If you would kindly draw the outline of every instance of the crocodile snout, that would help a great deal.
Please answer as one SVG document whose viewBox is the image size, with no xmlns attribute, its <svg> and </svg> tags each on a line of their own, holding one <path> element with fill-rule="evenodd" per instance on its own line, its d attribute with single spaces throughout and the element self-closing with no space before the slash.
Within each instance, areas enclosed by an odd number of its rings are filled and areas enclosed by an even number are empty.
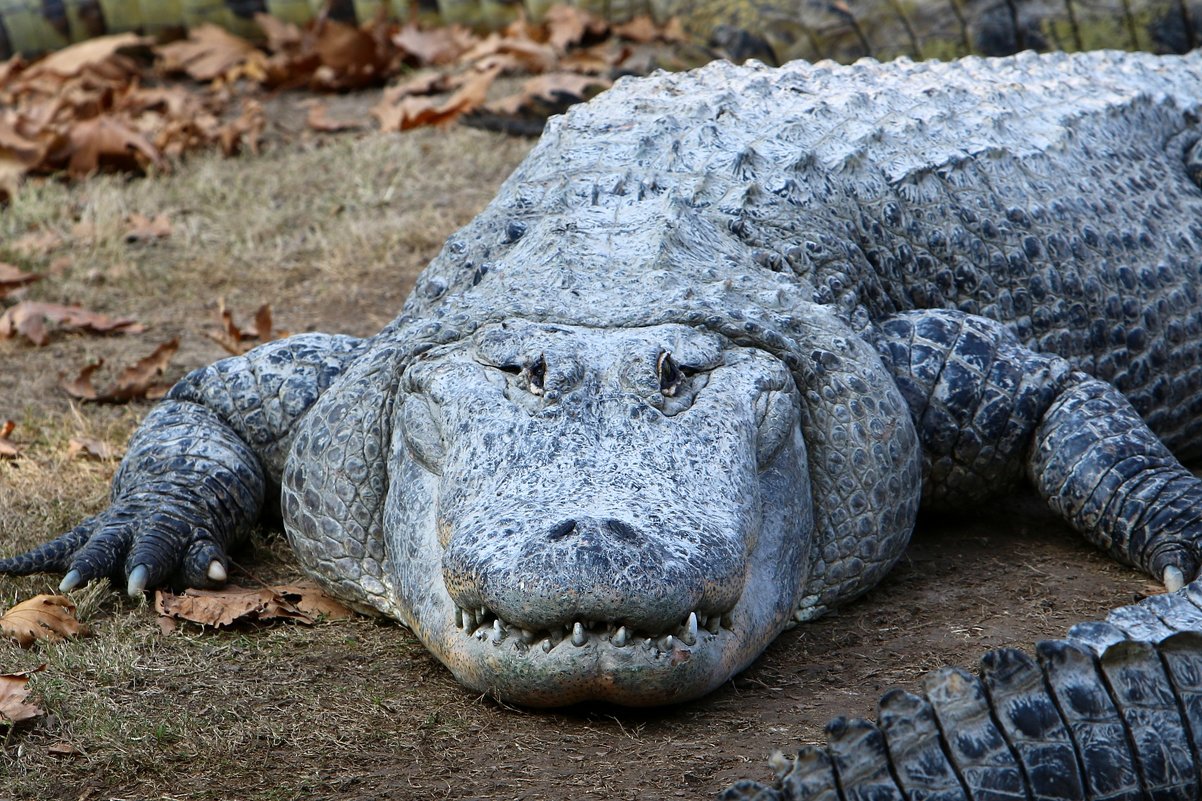
<svg viewBox="0 0 1202 801">
<path fill-rule="evenodd" d="M 718 531 L 704 532 L 696 520 L 688 531 L 667 524 L 661 519 L 632 523 L 613 515 L 574 514 L 548 524 L 463 531 L 453 537 L 443 558 L 444 579 L 453 600 L 461 609 L 484 610 L 508 625 L 534 632 L 571 629 L 575 623 L 620 625 L 645 636 L 657 636 L 677 630 L 692 612 L 707 618 L 728 611 L 738 600 L 744 584 L 745 563 L 740 543 Z M 498 540 L 506 541 L 508 547 L 500 548 Z"/>
</svg>

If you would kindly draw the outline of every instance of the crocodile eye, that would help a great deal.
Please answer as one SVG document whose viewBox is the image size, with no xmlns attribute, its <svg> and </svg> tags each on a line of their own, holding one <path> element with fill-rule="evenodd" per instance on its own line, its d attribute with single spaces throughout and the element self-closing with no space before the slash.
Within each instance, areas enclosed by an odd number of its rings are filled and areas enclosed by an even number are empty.
<svg viewBox="0 0 1202 801">
<path fill-rule="evenodd" d="M 527 375 L 529 388 L 530 392 L 535 395 L 542 395 L 544 390 L 544 384 L 546 369 L 545 357 L 540 355 L 539 359 L 529 366 Z"/>
<path fill-rule="evenodd" d="M 671 357 L 670 353 L 666 352 L 660 354 L 657 363 L 657 370 L 661 394 L 667 397 L 674 397 L 681 383 L 686 375 Z"/>
</svg>

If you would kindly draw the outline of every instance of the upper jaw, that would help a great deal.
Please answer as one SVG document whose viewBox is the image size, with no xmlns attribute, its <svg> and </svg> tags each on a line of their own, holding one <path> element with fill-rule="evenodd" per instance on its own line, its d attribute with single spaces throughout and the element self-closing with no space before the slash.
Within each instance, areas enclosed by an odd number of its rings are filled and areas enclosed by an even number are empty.
<svg viewBox="0 0 1202 801">
<path fill-rule="evenodd" d="M 468 613 L 452 605 L 454 616 L 467 627 L 452 626 L 431 643 L 427 643 L 463 684 L 509 702 L 538 707 L 562 706 L 595 699 L 636 707 L 682 702 L 708 693 L 750 662 L 783 627 L 783 623 L 762 632 L 745 610 L 737 606 L 726 614 L 707 619 L 708 628 L 701 625 L 701 618 L 693 613 L 672 632 L 656 636 L 610 622 L 575 621 L 571 627 L 529 632 L 507 624 L 488 611 Z"/>
</svg>

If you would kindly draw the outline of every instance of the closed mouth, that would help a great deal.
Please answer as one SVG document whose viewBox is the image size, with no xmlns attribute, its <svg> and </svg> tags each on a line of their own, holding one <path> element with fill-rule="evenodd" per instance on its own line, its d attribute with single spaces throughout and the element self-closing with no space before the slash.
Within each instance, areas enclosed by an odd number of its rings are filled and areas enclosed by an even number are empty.
<svg viewBox="0 0 1202 801">
<path fill-rule="evenodd" d="M 640 648 L 647 650 L 670 651 L 680 647 L 699 648 L 719 639 L 724 631 L 731 631 L 733 618 L 730 612 L 706 615 L 693 611 L 678 625 L 668 630 L 656 632 L 643 631 L 616 621 L 596 621 L 578 620 L 548 629 L 538 630 L 526 629 L 503 620 L 494 612 L 484 607 L 471 610 L 456 606 L 455 626 L 463 635 L 498 647 L 508 642 L 520 651 L 549 653 L 556 648 L 566 647 L 583 648 L 589 646 L 617 649 Z"/>
</svg>

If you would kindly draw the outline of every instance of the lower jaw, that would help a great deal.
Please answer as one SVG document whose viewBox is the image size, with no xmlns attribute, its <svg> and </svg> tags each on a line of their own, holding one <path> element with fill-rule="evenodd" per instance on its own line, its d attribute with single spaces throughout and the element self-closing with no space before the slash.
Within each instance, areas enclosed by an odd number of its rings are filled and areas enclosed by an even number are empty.
<svg viewBox="0 0 1202 801">
<path fill-rule="evenodd" d="M 699 631 L 693 645 L 677 639 L 635 637 L 620 648 L 597 636 L 578 646 L 566 638 L 545 653 L 539 642 L 529 646 L 518 637 L 476 637 L 457 630 L 427 645 L 464 685 L 509 703 L 535 707 L 565 706 L 588 701 L 601 701 L 630 706 L 651 706 L 678 703 L 697 698 L 715 689 L 753 661 L 778 631 L 764 631 L 757 637 L 748 637 L 750 630 Z"/>
</svg>

